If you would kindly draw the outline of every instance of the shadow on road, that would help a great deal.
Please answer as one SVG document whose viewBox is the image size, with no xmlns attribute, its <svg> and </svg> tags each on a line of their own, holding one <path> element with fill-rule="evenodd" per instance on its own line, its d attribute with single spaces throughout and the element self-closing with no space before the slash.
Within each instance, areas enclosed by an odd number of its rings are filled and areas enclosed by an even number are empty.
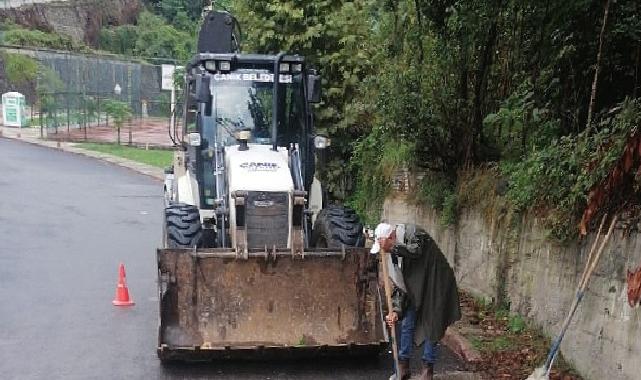
<svg viewBox="0 0 641 380">
<path fill-rule="evenodd" d="M 198 379 L 340 379 L 371 379 L 384 378 L 387 371 L 391 366 L 391 360 L 386 356 L 378 357 L 330 359 L 311 359 L 292 361 L 220 361 L 205 363 L 163 363 L 163 373 L 167 378 Z"/>
</svg>

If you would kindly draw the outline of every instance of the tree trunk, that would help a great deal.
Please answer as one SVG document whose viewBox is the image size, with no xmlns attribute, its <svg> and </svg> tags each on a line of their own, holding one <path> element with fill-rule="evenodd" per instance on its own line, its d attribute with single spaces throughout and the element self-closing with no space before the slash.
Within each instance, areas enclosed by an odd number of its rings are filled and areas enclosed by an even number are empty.
<svg viewBox="0 0 641 380">
<path fill-rule="evenodd" d="M 586 125 L 586 139 L 590 133 L 592 121 L 592 116 L 594 111 L 596 96 L 598 77 L 600 70 L 602 54 L 603 42 L 607 21 L 609 10 L 610 0 L 607 0 L 605 6 L 603 19 L 602 26 L 599 38 L 599 44 L 597 56 L 595 72 L 592 87 Z"/>
<path fill-rule="evenodd" d="M 422 36 L 423 31 L 422 24 L 422 20 L 421 9 L 420 5 L 419 0 L 415 0 L 415 5 L 417 21 L 420 33 L 418 33 Z M 424 55 L 422 42 L 422 38 L 420 37 L 419 37 L 417 42 L 419 53 L 419 63 L 423 64 Z"/>
<path fill-rule="evenodd" d="M 120 127 L 117 127 L 117 144 L 120 145 L 121 145 L 121 138 L 120 131 Z"/>
<path fill-rule="evenodd" d="M 641 61 L 641 41 L 640 41 L 637 47 L 636 56 L 635 73 L 634 80 L 633 99 L 636 99 L 638 94 L 638 90 L 641 84 L 639 81 L 639 72 Z"/>
<path fill-rule="evenodd" d="M 498 1 L 496 7 L 495 16 L 490 27 L 481 57 L 478 66 L 476 73 L 476 85 L 474 91 L 473 112 L 472 127 L 473 129 L 471 141 L 467 148 L 466 156 L 465 160 L 467 164 L 473 161 L 477 158 L 477 148 L 478 142 L 482 137 L 482 108 L 485 95 L 487 91 L 487 77 L 492 65 L 494 51 L 498 34 L 498 23 L 500 15 L 501 1 Z"/>
</svg>

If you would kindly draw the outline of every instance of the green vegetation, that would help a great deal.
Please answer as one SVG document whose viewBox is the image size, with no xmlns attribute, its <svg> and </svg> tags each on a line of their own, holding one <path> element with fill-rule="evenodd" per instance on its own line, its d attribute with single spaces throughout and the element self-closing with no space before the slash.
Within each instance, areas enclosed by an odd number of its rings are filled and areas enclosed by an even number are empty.
<svg viewBox="0 0 641 380">
<path fill-rule="evenodd" d="M 510 376 L 517 378 L 525 378 L 537 367 L 544 363 L 550 347 L 550 340 L 535 326 L 528 324 L 524 317 L 510 311 L 507 305 L 500 306 L 482 299 L 476 299 L 461 291 L 461 297 L 464 317 L 463 321 L 467 326 L 461 332 L 481 355 L 482 359 L 479 365 L 490 378 L 506 378 Z M 560 355 L 552 370 L 550 378 L 563 378 L 580 379 L 575 370 Z"/>
<path fill-rule="evenodd" d="M 412 189 L 418 200 L 427 201 L 442 212 L 442 225 L 454 222 L 460 207 L 474 207 L 473 201 L 482 202 L 485 212 L 506 213 L 533 211 L 543 218 L 552 235 L 563 240 L 576 236 L 579 218 L 587 206 L 590 193 L 606 178 L 639 121 L 641 110 L 635 100 L 641 93 L 641 19 L 637 0 L 606 1 L 584 0 L 553 2 L 502 0 L 485 1 L 427 0 L 363 0 L 351 2 L 285 1 L 268 0 L 259 3 L 233 0 L 229 3 L 244 27 L 244 50 L 260 52 L 294 51 L 304 55 L 322 71 L 325 95 L 316 115 L 318 128 L 330 134 L 337 143 L 328 156 L 335 157 L 321 173 L 335 198 L 350 198 L 350 202 L 369 222 L 378 219 L 383 197 L 389 192 L 398 168 L 430 173 L 430 179 Z M 488 172 L 490 167 L 493 175 L 478 179 L 471 171 Z M 484 187 L 478 190 L 463 182 L 463 176 Z M 397 165 L 392 165 L 403 152 L 412 152 Z M 625 199 L 639 198 L 633 192 Z"/>
<path fill-rule="evenodd" d="M 78 146 L 84 149 L 95 151 L 112 155 L 154 166 L 162 168 L 169 166 L 173 159 L 173 151 L 165 150 L 147 150 L 139 148 L 109 144 L 85 143 L 79 143 Z"/>
<path fill-rule="evenodd" d="M 1 37 L 0 41 L 5 44 L 29 47 L 38 47 L 71 51 L 89 51 L 89 48 L 83 43 L 75 40 L 68 36 L 59 34 L 54 32 L 45 31 L 34 29 L 28 29 L 9 23 L 0 25 Z"/>
<path fill-rule="evenodd" d="M 397 170 L 403 168 L 411 159 L 413 153 L 411 145 L 401 140 L 392 140 L 379 143 L 373 134 L 368 138 L 360 140 L 355 146 L 354 156 L 361 159 L 353 161 L 354 165 L 360 165 L 354 170 L 359 171 L 368 171 L 369 175 L 360 178 L 359 189 L 368 188 L 369 192 L 358 192 L 352 197 L 351 204 L 356 209 L 361 211 L 368 222 L 376 223 L 373 216 L 381 211 L 385 197 L 391 189 L 391 184 L 393 177 Z M 329 163 L 330 168 L 337 171 L 345 169 L 340 167 L 340 161 L 334 160 Z M 360 162 L 368 163 L 361 165 Z"/>
<path fill-rule="evenodd" d="M 470 332 L 469 338 L 474 348 L 482 353 L 487 354 L 512 350 L 523 348 L 523 340 L 531 341 L 534 336 L 536 341 L 542 339 L 542 336 L 538 336 L 532 329 L 528 327 L 526 322 L 522 316 L 512 313 L 505 307 L 498 307 L 494 304 L 481 299 L 475 299 L 471 305 L 476 315 L 471 316 L 472 319 L 477 320 L 481 328 L 474 332 Z M 529 343 L 541 347 L 545 347 L 545 341 Z"/>
<path fill-rule="evenodd" d="M 364 180 L 369 185 L 377 187 L 380 181 L 387 181 L 387 173 L 381 173 L 382 167 L 375 168 L 380 161 L 361 161 L 352 166 L 344 165 L 354 149 L 353 142 L 370 130 L 375 134 L 381 130 L 375 131 L 364 105 L 350 101 L 359 98 L 358 89 L 375 63 L 372 59 L 373 53 L 385 44 L 373 45 L 372 21 L 376 15 L 371 1 L 297 1 L 293 0 L 279 1 L 274 0 L 255 2 L 240 0 L 230 0 L 230 7 L 242 26 L 243 36 L 242 48 L 245 52 L 268 53 L 287 51 L 304 55 L 310 64 L 320 69 L 323 77 L 323 97 L 315 115 L 317 128 L 320 133 L 331 134 L 333 143 L 326 154 L 332 160 L 317 173 L 325 181 L 333 198 L 346 199 L 354 190 L 354 173 L 362 168 L 372 172 L 372 177 Z M 373 208 L 389 184 L 382 183 L 380 188 L 372 189 L 369 196 L 356 197 L 352 202 L 361 205 L 360 211 L 365 212 L 365 207 Z M 378 143 L 376 150 L 389 141 L 400 141 L 401 136 Z M 377 154 L 362 155 L 365 160 Z M 393 156 L 386 161 L 394 161 Z"/>
<path fill-rule="evenodd" d="M 268 0 L 262 1 L 230 0 L 216 3 L 231 10 L 238 18 L 243 32 L 243 52 L 268 53 L 287 51 L 303 55 L 323 75 L 323 98 L 314 115 L 318 132 L 330 135 L 334 143 L 326 155 L 331 159 L 318 173 L 334 199 L 349 201 L 368 222 L 378 221 L 382 203 L 401 169 L 427 174 L 426 180 L 411 183 L 412 198 L 429 204 L 441 212 L 441 225 L 455 224 L 460 208 L 479 207 L 487 217 L 529 212 L 542 217 L 552 236 L 562 240 L 574 238 L 580 218 L 616 163 L 641 120 L 641 23 L 639 3 L 634 0 L 574 0 L 562 2 L 523 0 L 460 1 L 456 0 L 360 0 L 354 1 Z M 194 52 L 201 9 L 199 1 L 150 0 L 135 24 L 103 28 L 99 47 L 119 54 L 185 60 Z M 27 31 L 5 25 L 4 40 L 77 50 L 70 41 L 37 31 Z M 590 212 L 594 214 L 623 205 L 641 203 L 636 184 L 623 196 L 619 194 Z M 628 168 L 624 184 L 638 182 Z M 33 68 L 13 75 L 32 77 Z"/>
<path fill-rule="evenodd" d="M 37 61 L 27 56 L 20 54 L 16 54 L 5 52 L 1 52 L 0 57 L 4 63 L 4 71 L 9 82 L 16 85 L 20 85 L 35 81 L 38 74 L 38 65 Z"/>
<path fill-rule="evenodd" d="M 137 25 L 126 25 L 101 29 L 99 47 L 113 53 L 146 57 L 164 58 L 170 60 L 175 59 L 185 61 L 194 53 L 196 41 L 195 29 L 197 25 L 195 22 L 188 24 L 191 30 L 182 30 L 167 23 L 165 19 L 148 11 L 144 11 L 139 15 Z"/>
<path fill-rule="evenodd" d="M 478 337 L 473 337 L 470 341 L 474 348 L 481 352 L 491 353 L 509 350 L 514 349 L 521 346 L 518 339 L 512 339 L 511 337 L 503 336 L 497 336 L 490 338 L 485 339 Z"/>
<path fill-rule="evenodd" d="M 149 9 L 153 9 L 154 13 L 162 17 L 167 20 L 167 22 L 181 30 L 195 30 L 195 27 L 200 19 L 203 8 L 203 2 L 200 0 L 148 0 Z M 228 6 L 228 0 L 218 0 L 214 2 L 220 7 L 224 8 Z"/>
<path fill-rule="evenodd" d="M 132 115 L 132 111 L 130 105 L 124 102 L 111 99 L 107 99 L 104 103 L 104 109 L 108 116 L 112 118 L 113 124 L 117 131 L 117 144 L 120 145 L 121 143 L 121 129 L 126 121 L 130 119 Z"/>
<path fill-rule="evenodd" d="M 62 126 L 66 126 L 68 120 L 71 125 L 78 125 L 84 123 L 86 116 L 83 112 L 75 110 L 70 111 L 68 118 L 67 113 L 61 110 L 60 109 L 58 113 L 53 112 L 49 113 L 45 113 L 42 117 L 43 126 L 47 127 Z M 37 116 L 30 120 L 30 126 L 40 126 L 40 117 Z M 95 116 L 93 119 L 87 119 L 88 122 L 95 120 Z"/>
<path fill-rule="evenodd" d="M 425 176 L 420 181 L 417 200 L 421 202 L 425 202 L 430 205 L 435 209 L 440 212 L 440 218 L 439 223 L 443 226 L 447 226 L 455 223 L 457 219 L 458 209 L 458 202 L 455 185 L 451 179 L 439 172 L 427 172 Z"/>
</svg>

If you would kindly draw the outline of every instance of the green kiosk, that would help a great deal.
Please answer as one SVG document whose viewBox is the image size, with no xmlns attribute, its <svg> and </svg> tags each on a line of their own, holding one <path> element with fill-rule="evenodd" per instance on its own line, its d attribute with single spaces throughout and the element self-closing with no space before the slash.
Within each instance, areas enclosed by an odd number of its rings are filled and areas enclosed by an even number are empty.
<svg viewBox="0 0 641 380">
<path fill-rule="evenodd" d="M 27 121 L 25 96 L 17 92 L 9 92 L 2 95 L 2 110 L 4 127 L 27 127 Z"/>
</svg>

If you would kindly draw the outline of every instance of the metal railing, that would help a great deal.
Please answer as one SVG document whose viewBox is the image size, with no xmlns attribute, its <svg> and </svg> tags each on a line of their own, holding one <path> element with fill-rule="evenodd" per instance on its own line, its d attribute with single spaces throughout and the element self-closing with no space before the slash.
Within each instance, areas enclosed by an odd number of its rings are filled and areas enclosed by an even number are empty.
<svg viewBox="0 0 641 380">
<path fill-rule="evenodd" d="M 173 144 L 169 136 L 169 127 L 171 120 L 170 109 L 172 104 L 163 100 L 127 100 L 127 95 L 65 92 L 48 93 L 38 92 L 35 104 L 28 109 L 29 126 L 39 129 L 41 137 L 54 140 L 58 140 L 82 142 L 115 142 L 119 139 L 121 144 L 150 147 L 168 147 Z M 129 114 L 118 129 L 109 108 L 114 102 L 128 106 Z"/>
</svg>

